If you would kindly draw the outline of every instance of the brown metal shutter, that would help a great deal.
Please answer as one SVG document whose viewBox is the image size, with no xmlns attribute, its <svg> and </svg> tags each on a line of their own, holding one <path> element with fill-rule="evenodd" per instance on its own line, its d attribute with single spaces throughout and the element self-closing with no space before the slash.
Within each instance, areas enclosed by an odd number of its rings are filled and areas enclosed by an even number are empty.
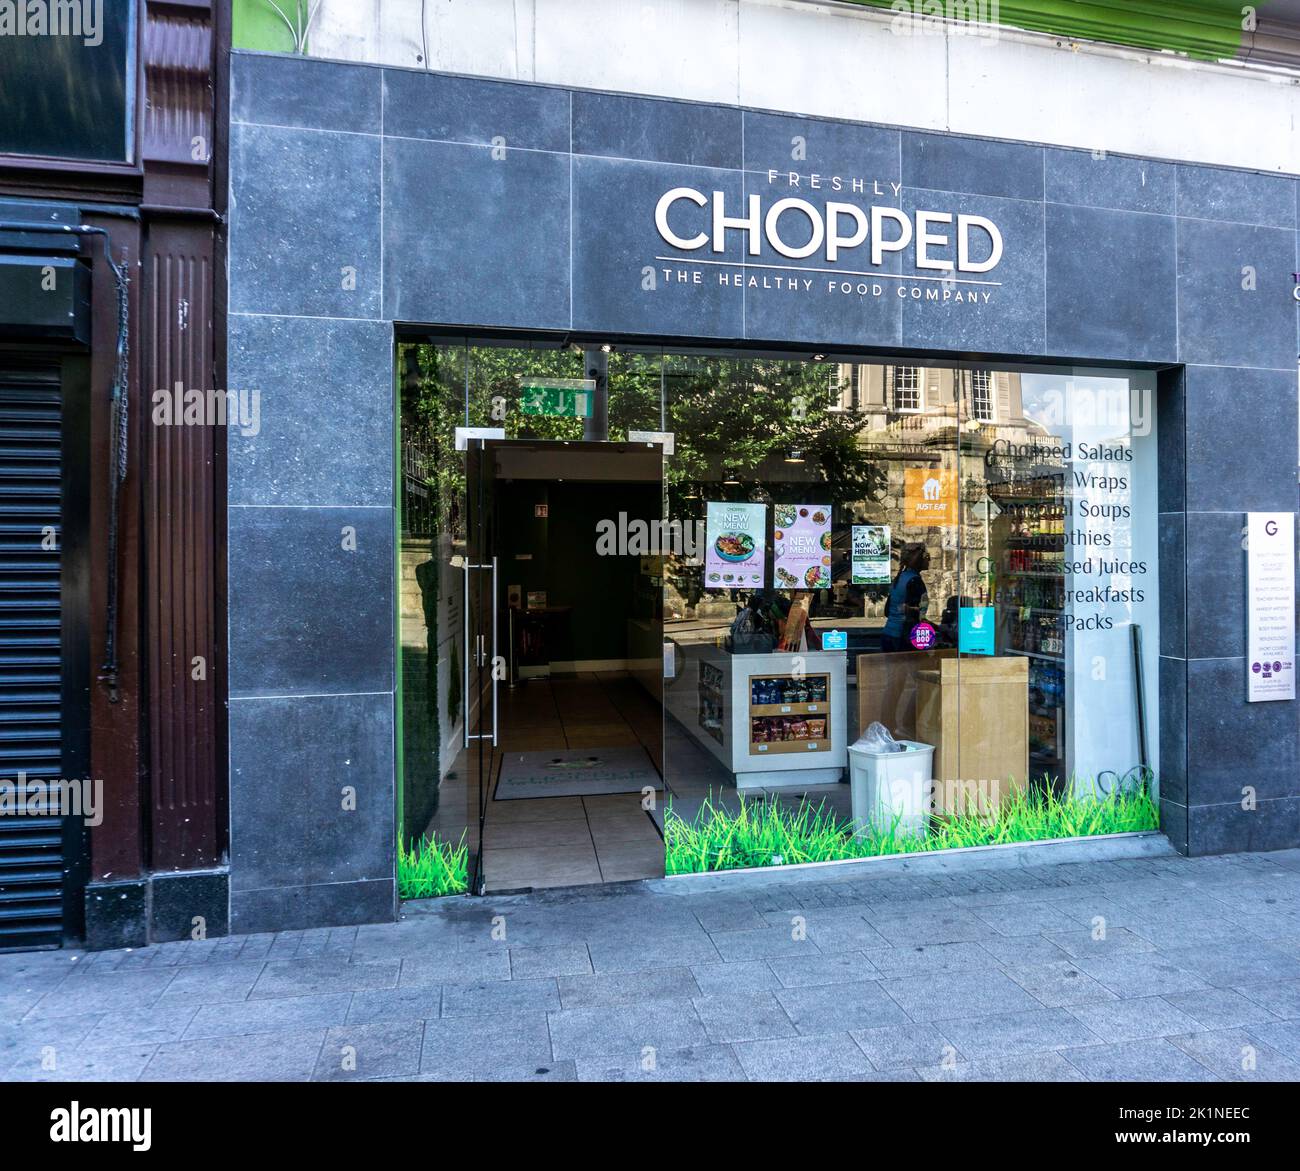
<svg viewBox="0 0 1300 1171">
<path fill-rule="evenodd" d="M 61 368 L 55 363 L 17 368 L 0 360 L 0 779 L 13 783 L 22 772 L 30 779 L 52 780 L 62 777 L 61 694 Z M 64 823 L 58 816 L 12 816 L 0 812 L 0 950 L 59 945 L 63 937 Z M 44 539 L 51 528 L 58 537 L 51 548 Z"/>
</svg>

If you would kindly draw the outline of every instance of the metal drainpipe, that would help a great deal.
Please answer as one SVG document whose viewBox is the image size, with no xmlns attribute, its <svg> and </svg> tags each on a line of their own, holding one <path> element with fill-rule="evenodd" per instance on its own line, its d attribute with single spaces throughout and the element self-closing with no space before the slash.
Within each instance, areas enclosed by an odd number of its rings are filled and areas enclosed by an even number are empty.
<svg viewBox="0 0 1300 1171">
<path fill-rule="evenodd" d="M 595 382 L 592 411 L 591 415 L 583 420 L 583 441 L 608 441 L 608 353 L 598 348 L 589 348 L 583 350 L 585 377 Z"/>
</svg>

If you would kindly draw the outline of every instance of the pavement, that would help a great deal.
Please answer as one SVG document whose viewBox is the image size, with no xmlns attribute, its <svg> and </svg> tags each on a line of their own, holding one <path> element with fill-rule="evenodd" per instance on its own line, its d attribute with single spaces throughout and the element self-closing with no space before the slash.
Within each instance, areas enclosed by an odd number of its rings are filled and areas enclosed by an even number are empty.
<svg viewBox="0 0 1300 1171">
<path fill-rule="evenodd" d="M 0 954 L 0 1075 L 6 1080 L 1071 1080 L 1300 1080 L 1300 851 L 1205 858 L 1157 857 L 899 877 L 827 870 L 825 881 L 792 881 L 789 874 L 724 892 L 659 881 L 518 896 L 409 903 L 399 923 L 170 943 L 135 950 Z"/>
</svg>

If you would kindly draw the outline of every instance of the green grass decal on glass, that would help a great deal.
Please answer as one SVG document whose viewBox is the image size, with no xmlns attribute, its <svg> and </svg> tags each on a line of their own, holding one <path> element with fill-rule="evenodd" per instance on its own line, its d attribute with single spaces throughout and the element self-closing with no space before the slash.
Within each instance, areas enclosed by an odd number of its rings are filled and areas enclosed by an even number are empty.
<svg viewBox="0 0 1300 1171">
<path fill-rule="evenodd" d="M 459 843 L 454 846 L 449 842 L 436 839 L 421 838 L 414 843 L 409 851 L 399 842 L 398 847 L 398 875 L 399 897 L 403 899 L 429 898 L 465 893 L 468 888 L 468 847 L 463 832 Z"/>
<path fill-rule="evenodd" d="M 1146 787 L 1130 792 L 1091 797 L 1045 795 L 1021 791 L 1003 802 L 992 814 L 969 813 L 931 822 L 931 831 L 922 837 L 895 833 L 891 830 L 872 830 L 856 838 L 849 823 L 821 804 L 792 806 L 773 800 L 748 801 L 735 813 L 706 801 L 691 822 L 678 817 L 670 802 L 665 811 L 665 871 L 669 875 L 929 852 L 947 849 L 1152 830 L 1158 828 L 1158 809 Z"/>
</svg>

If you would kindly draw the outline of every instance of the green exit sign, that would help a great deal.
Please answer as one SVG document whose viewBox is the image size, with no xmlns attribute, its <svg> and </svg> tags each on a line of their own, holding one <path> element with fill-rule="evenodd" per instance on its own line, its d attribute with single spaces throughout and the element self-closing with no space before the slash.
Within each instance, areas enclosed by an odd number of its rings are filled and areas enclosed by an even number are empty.
<svg viewBox="0 0 1300 1171">
<path fill-rule="evenodd" d="M 589 418 L 592 414 L 592 403 L 596 385 L 594 380 L 584 379 L 530 379 L 520 379 L 519 412 L 528 415 L 580 418 Z"/>
</svg>

